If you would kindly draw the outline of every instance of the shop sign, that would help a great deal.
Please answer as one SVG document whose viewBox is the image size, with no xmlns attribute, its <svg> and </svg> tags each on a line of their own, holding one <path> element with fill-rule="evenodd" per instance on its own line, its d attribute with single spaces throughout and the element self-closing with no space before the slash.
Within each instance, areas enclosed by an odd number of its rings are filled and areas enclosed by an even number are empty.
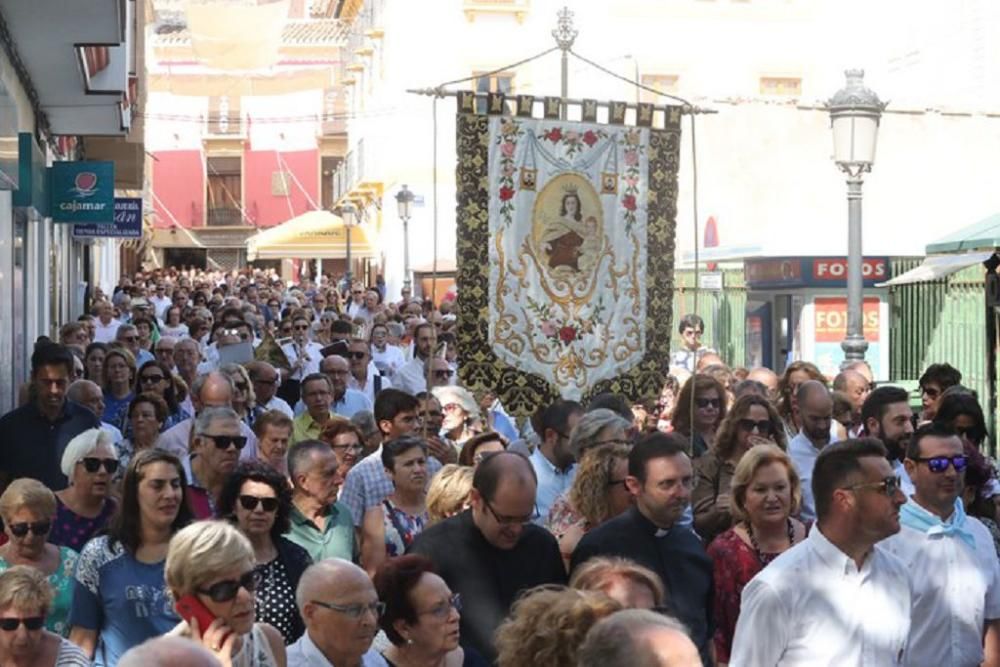
<svg viewBox="0 0 1000 667">
<path fill-rule="evenodd" d="M 115 198 L 114 203 L 114 220 L 111 224 L 97 223 L 78 223 L 74 225 L 73 232 L 74 238 L 114 238 L 137 239 L 142 237 L 142 217 L 143 203 L 141 198 Z"/>
<path fill-rule="evenodd" d="M 101 223 L 110 224 L 114 222 L 114 163 L 110 161 L 62 161 L 53 163 L 50 169 L 50 215 L 56 223 Z"/>
<path fill-rule="evenodd" d="M 744 268 L 747 286 L 752 289 L 777 289 L 797 287 L 816 287 L 835 288 L 846 287 L 847 275 L 847 259 L 843 257 L 800 257 L 788 258 L 747 259 Z M 885 257 L 867 257 L 862 260 L 863 283 L 866 288 L 889 279 L 889 259 Z"/>
<path fill-rule="evenodd" d="M 847 258 L 815 258 L 812 262 L 812 274 L 813 280 L 819 283 L 846 283 L 847 275 Z M 862 270 L 863 280 L 867 283 L 881 282 L 888 279 L 888 258 L 864 258 L 862 262 Z"/>
<path fill-rule="evenodd" d="M 843 297 L 815 297 L 814 302 L 814 336 L 815 346 L 813 356 L 817 365 L 824 374 L 832 378 L 839 372 L 840 365 L 844 359 L 844 353 L 840 345 L 846 335 L 847 327 L 847 300 Z M 876 297 L 870 297 L 863 300 L 863 331 L 865 340 L 869 343 L 866 359 L 872 367 L 875 377 L 881 377 L 880 366 L 882 338 L 881 301 Z"/>
</svg>

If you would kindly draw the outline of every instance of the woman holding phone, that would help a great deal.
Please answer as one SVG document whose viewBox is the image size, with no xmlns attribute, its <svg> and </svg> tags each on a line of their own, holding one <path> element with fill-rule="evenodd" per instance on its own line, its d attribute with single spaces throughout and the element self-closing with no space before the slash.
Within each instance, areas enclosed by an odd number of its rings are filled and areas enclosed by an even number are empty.
<svg viewBox="0 0 1000 667">
<path fill-rule="evenodd" d="M 69 618 L 71 640 L 93 659 L 95 667 L 115 667 L 124 652 L 150 638 L 163 634 L 176 625 L 178 619 L 164 585 L 164 567 L 170 537 L 190 521 L 190 512 L 183 501 L 187 483 L 180 461 L 170 453 L 157 449 L 138 451 L 131 460 L 123 478 L 121 503 L 109 527 L 108 534 L 92 539 L 83 547 L 74 575 L 75 582 L 73 600 Z"/>
<path fill-rule="evenodd" d="M 183 622 L 170 633 L 190 638 L 202 644 L 216 656 L 222 664 L 234 667 L 286 667 L 285 641 L 279 631 L 269 624 L 255 622 L 255 592 L 262 577 L 256 567 L 254 551 L 248 539 L 236 528 L 224 521 L 200 521 L 182 529 L 170 541 L 165 570 L 166 581 Z"/>
</svg>

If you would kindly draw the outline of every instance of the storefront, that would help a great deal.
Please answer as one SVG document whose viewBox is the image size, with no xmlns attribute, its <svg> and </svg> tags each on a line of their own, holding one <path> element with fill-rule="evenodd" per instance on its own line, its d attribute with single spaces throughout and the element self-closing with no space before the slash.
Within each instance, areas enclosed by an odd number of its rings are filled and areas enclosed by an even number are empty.
<svg viewBox="0 0 1000 667">
<path fill-rule="evenodd" d="M 745 260 L 744 267 L 747 296 L 745 329 L 746 333 L 746 362 L 748 367 L 767 366 L 780 374 L 789 363 L 799 360 L 812 361 L 830 378 L 837 374 L 845 356 L 839 345 L 846 333 L 847 311 L 846 281 L 847 261 L 841 257 L 783 257 Z M 876 380 L 887 380 L 889 376 L 889 313 L 888 290 L 873 287 L 889 278 L 889 259 L 885 257 L 866 257 L 863 262 L 864 282 L 864 334 L 869 346 L 865 358 L 872 367 Z"/>
</svg>

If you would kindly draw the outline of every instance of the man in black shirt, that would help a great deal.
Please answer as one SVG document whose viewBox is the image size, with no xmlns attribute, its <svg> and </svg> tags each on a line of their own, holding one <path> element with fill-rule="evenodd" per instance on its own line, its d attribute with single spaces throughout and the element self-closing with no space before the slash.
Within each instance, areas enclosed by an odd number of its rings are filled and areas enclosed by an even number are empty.
<svg viewBox="0 0 1000 667">
<path fill-rule="evenodd" d="M 66 445 L 72 438 L 86 430 L 100 427 L 100 419 L 88 409 L 65 398 L 73 369 L 73 356 L 66 347 L 50 343 L 37 347 L 33 355 L 31 379 L 32 401 L 0 417 L 0 489 L 5 488 L 10 481 L 22 477 L 36 478 L 54 491 L 64 489 L 69 483 L 61 469 L 61 458 Z"/>
<path fill-rule="evenodd" d="M 538 585 L 565 583 L 566 576 L 557 542 L 546 530 L 531 523 L 534 513 L 537 484 L 532 466 L 522 455 L 510 452 L 501 452 L 485 457 L 476 470 L 470 497 L 471 509 L 426 529 L 416 539 L 408 551 L 429 557 L 452 591 L 462 595 L 461 643 L 479 652 L 492 662 L 496 656 L 493 640 L 494 633 L 520 592 Z"/>
<path fill-rule="evenodd" d="M 688 527 L 676 525 L 689 502 L 694 480 L 692 464 L 686 453 L 686 444 L 681 437 L 673 434 L 653 433 L 642 439 L 629 453 L 627 488 L 636 500 L 636 505 L 617 517 L 593 529 L 582 538 L 572 556 L 572 570 L 593 556 L 620 556 L 632 559 L 659 574 L 668 592 L 668 604 L 673 612 L 689 629 L 705 665 L 714 665 L 711 648 L 714 631 L 711 613 L 713 597 L 712 563 L 696 534 Z"/>
</svg>

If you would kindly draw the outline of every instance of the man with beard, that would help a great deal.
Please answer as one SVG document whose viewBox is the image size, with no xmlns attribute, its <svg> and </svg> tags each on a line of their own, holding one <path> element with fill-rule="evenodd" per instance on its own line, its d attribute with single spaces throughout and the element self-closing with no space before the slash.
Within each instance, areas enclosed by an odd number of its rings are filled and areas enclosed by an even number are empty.
<svg viewBox="0 0 1000 667">
<path fill-rule="evenodd" d="M 667 589 L 671 610 L 687 627 L 705 665 L 714 665 L 711 648 L 714 631 L 712 617 L 713 593 L 713 567 L 700 539 L 689 526 L 680 525 L 679 521 L 689 504 L 695 480 L 692 464 L 687 454 L 687 441 L 678 434 L 656 433 L 646 436 L 633 447 L 628 456 L 628 472 L 624 482 L 628 491 L 635 499 L 635 505 L 620 515 L 601 524 L 584 535 L 572 555 L 571 568 L 573 571 L 594 556 L 619 556 L 631 559 L 657 573 Z"/>
<path fill-rule="evenodd" d="M 1000 566 L 989 530 L 975 518 L 966 516 L 961 496 L 968 459 L 961 438 L 945 425 L 931 423 L 920 428 L 910 438 L 906 453 L 905 467 L 916 486 L 912 498 L 900 511 L 901 531 L 884 543 L 887 549 L 901 559 L 909 571 L 921 575 L 912 579 L 914 600 L 907 664 L 916 667 L 937 667 L 943 665 L 997 665 L 1000 658 Z"/>
<path fill-rule="evenodd" d="M 910 439 L 914 431 L 913 424 L 913 412 L 909 405 L 909 396 L 907 391 L 899 387 L 883 386 L 872 391 L 862 406 L 861 415 L 866 434 L 880 439 L 886 447 L 890 463 L 893 467 L 894 473 L 900 477 L 902 491 L 908 499 L 913 493 L 915 489 L 903 462 Z"/>
<path fill-rule="evenodd" d="M 558 400 L 552 404 L 536 412 L 532 420 L 532 425 L 541 440 L 529 458 L 538 480 L 536 504 L 538 515 L 535 519 L 540 522 L 545 520 L 553 503 L 572 486 L 576 472 L 575 458 L 569 446 L 570 435 L 584 413 L 581 406 L 574 401 Z"/>
<path fill-rule="evenodd" d="M 833 402 L 828 389 L 820 382 L 813 380 L 801 383 L 796 394 L 796 411 L 801 427 L 800 433 L 789 441 L 788 452 L 800 477 L 802 487 L 801 518 L 804 522 L 816 519 L 811 483 L 814 465 L 822 449 L 834 439 L 831 433 Z"/>
<path fill-rule="evenodd" d="M 454 442 L 440 435 L 444 420 L 444 414 L 441 404 L 436 397 L 428 392 L 422 392 L 416 395 L 418 402 L 417 413 L 421 421 L 421 436 L 427 444 L 429 454 L 445 464 L 457 462 L 459 449 Z"/>
<path fill-rule="evenodd" d="M 432 358 L 436 344 L 436 332 L 433 325 L 425 322 L 415 326 L 414 335 L 413 359 L 398 370 L 394 379 L 394 386 L 413 395 L 427 390 L 426 363 Z"/>
</svg>

